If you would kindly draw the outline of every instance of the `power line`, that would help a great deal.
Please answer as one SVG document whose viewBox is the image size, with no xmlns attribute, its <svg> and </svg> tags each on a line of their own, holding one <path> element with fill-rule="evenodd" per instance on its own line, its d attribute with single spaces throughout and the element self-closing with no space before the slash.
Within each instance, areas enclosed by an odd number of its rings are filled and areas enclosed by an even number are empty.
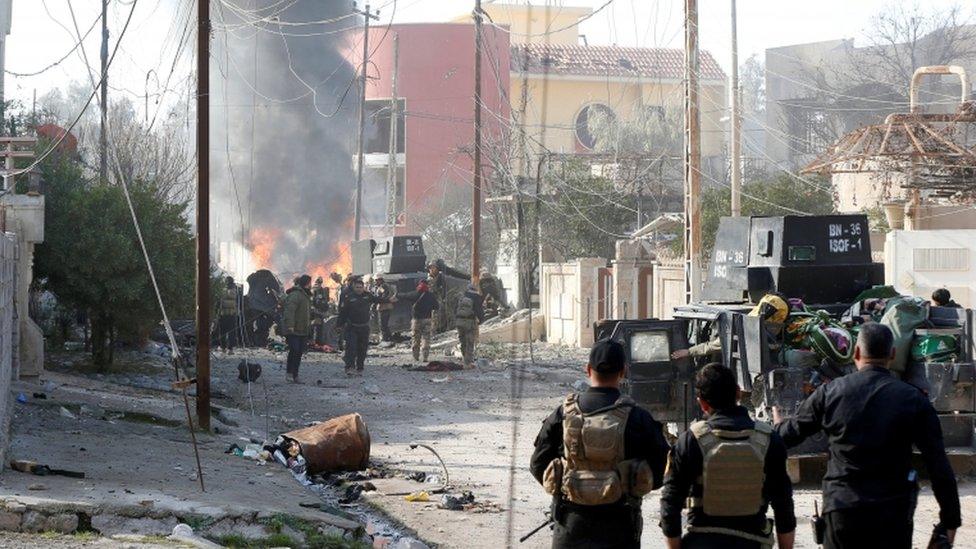
<svg viewBox="0 0 976 549">
<path fill-rule="evenodd" d="M 102 78 L 93 89 L 84 105 L 78 114 L 71 123 L 51 145 L 45 152 L 40 155 L 28 166 L 22 169 L 13 171 L 7 175 L 14 177 L 29 172 L 42 162 L 55 150 L 59 147 L 81 119 L 99 91 L 100 86 L 104 84 L 104 74 Z M 133 0 L 132 7 L 109 59 L 107 60 L 106 69 L 111 66 L 119 49 L 120 44 L 128 29 L 139 0 Z"/>
<path fill-rule="evenodd" d="M 31 77 L 39 75 L 53 68 L 58 66 L 74 53 L 79 47 L 81 47 L 84 41 L 96 26 L 100 19 L 100 17 L 96 17 L 95 19 L 84 34 L 72 47 L 69 51 L 56 61 L 35 72 L 26 73 L 22 73 L 4 69 L 5 73 L 15 77 Z"/>
</svg>

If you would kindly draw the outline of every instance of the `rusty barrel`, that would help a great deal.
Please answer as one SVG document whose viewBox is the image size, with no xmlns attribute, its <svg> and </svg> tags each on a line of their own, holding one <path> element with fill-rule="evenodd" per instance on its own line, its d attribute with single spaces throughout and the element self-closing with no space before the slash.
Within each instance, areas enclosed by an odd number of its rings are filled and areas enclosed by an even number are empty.
<svg viewBox="0 0 976 549">
<path fill-rule="evenodd" d="M 361 416 L 355 413 L 334 418 L 320 424 L 286 433 L 282 436 L 298 443 L 307 464 L 308 475 L 341 471 L 359 471 L 367 468 L 370 454 L 370 438 L 367 427 Z"/>
</svg>

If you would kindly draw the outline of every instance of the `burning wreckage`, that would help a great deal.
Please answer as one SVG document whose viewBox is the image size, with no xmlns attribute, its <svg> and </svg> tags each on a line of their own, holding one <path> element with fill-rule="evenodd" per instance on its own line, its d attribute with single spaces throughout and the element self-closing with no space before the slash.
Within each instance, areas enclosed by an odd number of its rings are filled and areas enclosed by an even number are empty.
<svg viewBox="0 0 976 549">
<path fill-rule="evenodd" d="M 428 278 L 427 261 L 421 236 L 397 236 L 376 240 L 362 240 L 352 244 L 352 276 L 365 277 L 383 275 L 385 282 L 393 287 L 395 294 L 412 292 L 419 282 Z M 242 319 L 240 340 L 245 347 L 266 347 L 271 341 L 271 329 L 280 323 L 285 288 L 280 279 L 268 269 L 260 269 L 247 277 L 248 290 L 241 300 Z M 337 347 L 339 335 L 336 326 L 338 305 L 336 301 L 338 293 L 324 287 L 324 303 L 313 303 L 313 314 L 322 327 L 316 334 L 315 347 L 320 348 Z M 453 328 L 452 313 L 457 300 L 470 282 L 470 276 L 448 266 L 441 260 L 435 260 L 446 280 L 447 294 L 442 305 L 448 313 L 445 329 Z M 390 328 L 393 333 L 408 331 L 410 327 L 412 301 L 402 300 L 395 304 L 390 321 Z"/>
</svg>

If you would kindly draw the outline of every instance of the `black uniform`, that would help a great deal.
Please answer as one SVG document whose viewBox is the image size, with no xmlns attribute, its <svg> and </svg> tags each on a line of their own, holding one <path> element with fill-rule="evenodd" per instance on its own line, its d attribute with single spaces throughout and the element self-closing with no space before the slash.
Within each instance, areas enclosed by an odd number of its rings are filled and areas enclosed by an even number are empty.
<svg viewBox="0 0 976 549">
<path fill-rule="evenodd" d="M 716 527 L 734 530 L 761 537 L 765 536 L 767 508 L 771 505 L 774 511 L 775 525 L 777 533 L 787 533 L 795 530 L 796 524 L 793 505 L 792 486 L 786 468 L 787 451 L 783 440 L 774 432 L 771 436 L 764 463 L 763 499 L 767 502 L 756 515 L 740 517 L 715 517 L 707 515 L 699 508 L 688 509 L 688 524 L 699 527 Z M 680 537 L 682 532 L 682 511 L 688 497 L 701 498 L 703 494 L 701 479 L 704 461 L 701 449 L 692 432 L 686 431 L 678 439 L 670 454 L 661 501 L 661 527 L 665 536 L 671 538 Z M 690 533 L 682 542 L 682 547 L 746 549 L 759 547 L 760 543 L 718 534 Z M 712 413 L 706 420 L 712 429 L 731 431 L 740 431 L 754 428 L 754 422 L 743 407 L 737 406 L 729 410 Z"/>
<path fill-rule="evenodd" d="M 918 448 L 925 463 L 940 510 L 940 524 L 950 530 L 961 525 L 960 506 L 955 478 L 945 452 L 939 420 L 929 401 L 919 390 L 893 377 L 888 369 L 880 366 L 869 366 L 820 387 L 802 404 L 796 417 L 778 425 L 777 430 L 789 447 L 797 445 L 807 437 L 822 430 L 830 439 L 828 470 L 823 481 L 823 507 L 827 529 L 825 547 L 911 547 L 913 519 L 918 489 L 915 472 L 912 467 L 912 445 Z"/>
<path fill-rule="evenodd" d="M 371 305 L 375 303 L 386 302 L 386 300 L 365 292 L 360 295 L 351 290 L 346 290 L 341 300 L 337 321 L 337 326 L 343 330 L 345 343 L 344 354 L 345 368 L 347 372 L 353 371 L 362 372 L 367 354 L 370 331 L 369 323 Z"/>
<path fill-rule="evenodd" d="M 640 548 L 641 518 L 639 507 L 634 509 L 623 499 L 616 503 L 606 505 L 584 506 L 561 500 L 554 502 L 554 520 L 553 547 L 564 549 L 578 548 L 583 549 Z M 654 489 L 661 486 L 668 446 L 664 438 L 661 424 L 654 420 L 649 412 L 635 405 L 628 416 L 624 437 L 625 459 L 645 459 L 652 470 Z M 552 460 L 563 456 L 563 411 L 561 406 L 544 421 L 535 443 L 535 449 L 530 462 L 531 472 L 541 485 L 544 472 Z M 619 390 L 611 388 L 591 388 L 580 394 L 579 405 L 582 413 L 589 413 L 613 405 L 620 397 Z"/>
<path fill-rule="evenodd" d="M 429 291 L 424 292 L 414 291 L 398 294 L 398 299 L 406 301 L 413 301 L 411 308 L 411 318 L 419 320 L 431 319 L 433 316 L 433 312 L 439 310 L 439 302 L 435 295 Z"/>
</svg>

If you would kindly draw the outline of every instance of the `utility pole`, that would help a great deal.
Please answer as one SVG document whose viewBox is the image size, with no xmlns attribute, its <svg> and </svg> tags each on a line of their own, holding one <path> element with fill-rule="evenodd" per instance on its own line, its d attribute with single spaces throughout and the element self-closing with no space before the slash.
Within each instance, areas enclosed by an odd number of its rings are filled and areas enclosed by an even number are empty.
<svg viewBox="0 0 976 549">
<path fill-rule="evenodd" d="M 699 68 L 700 64 L 698 42 L 698 13 L 697 0 L 685 0 L 685 58 L 686 62 L 685 113 L 686 125 L 685 129 L 684 194 L 685 226 L 684 236 L 686 301 L 691 302 L 697 299 L 700 292 L 701 270 L 701 235 L 700 216 L 701 172 L 701 137 L 699 99 Z"/>
<path fill-rule="evenodd" d="M 471 272 L 471 281 L 477 288 L 480 276 L 480 247 L 482 192 L 481 154 L 482 141 L 481 137 L 482 83 L 481 67 L 482 63 L 482 13 L 481 0 L 475 0 L 475 8 L 473 13 L 475 28 L 475 57 L 474 76 L 475 82 L 474 99 L 475 103 L 474 118 L 474 159 L 472 219 Z"/>
<path fill-rule="evenodd" d="M 357 10 L 355 2 L 353 4 L 354 12 L 364 16 L 364 27 L 362 61 L 360 75 L 359 131 L 358 138 L 357 171 L 357 181 L 354 207 L 355 213 L 354 240 L 359 241 L 361 234 L 362 189 L 364 161 L 364 140 L 366 100 L 366 77 L 369 52 L 368 48 L 370 23 L 371 19 L 378 19 L 379 11 L 374 14 L 370 10 L 370 5 L 366 3 L 364 11 Z"/>
<path fill-rule="evenodd" d="M 198 180 L 196 214 L 197 239 L 196 244 L 197 263 L 196 268 L 196 360 L 197 415 L 200 428 L 208 432 L 211 427 L 210 386 L 210 314 L 209 197 L 209 95 L 210 19 L 210 0 L 198 0 L 197 92 L 197 133 L 196 137 L 198 168 Z"/>
<path fill-rule="evenodd" d="M 730 147 L 731 165 L 731 215 L 736 217 L 741 215 L 741 187 L 742 183 L 741 134 L 741 95 L 739 86 L 737 38 L 736 0 L 731 0 L 731 29 L 732 51 L 730 96 L 731 110 L 731 143 Z"/>
<path fill-rule="evenodd" d="M 398 156 L 398 91 L 397 87 L 399 54 L 399 46 L 398 33 L 393 34 L 393 67 L 391 85 L 390 128 L 387 193 L 387 222 L 392 236 L 395 231 L 397 216 L 398 196 L 397 192 Z"/>
<path fill-rule="evenodd" d="M 108 0 L 102 0 L 102 15 L 101 19 L 102 33 L 102 37 L 100 57 L 101 57 L 101 100 L 100 104 L 101 110 L 100 144 L 100 170 L 99 175 L 103 183 L 107 181 L 107 119 L 108 59 L 108 44 L 109 34 L 107 24 L 107 14 Z"/>
</svg>

